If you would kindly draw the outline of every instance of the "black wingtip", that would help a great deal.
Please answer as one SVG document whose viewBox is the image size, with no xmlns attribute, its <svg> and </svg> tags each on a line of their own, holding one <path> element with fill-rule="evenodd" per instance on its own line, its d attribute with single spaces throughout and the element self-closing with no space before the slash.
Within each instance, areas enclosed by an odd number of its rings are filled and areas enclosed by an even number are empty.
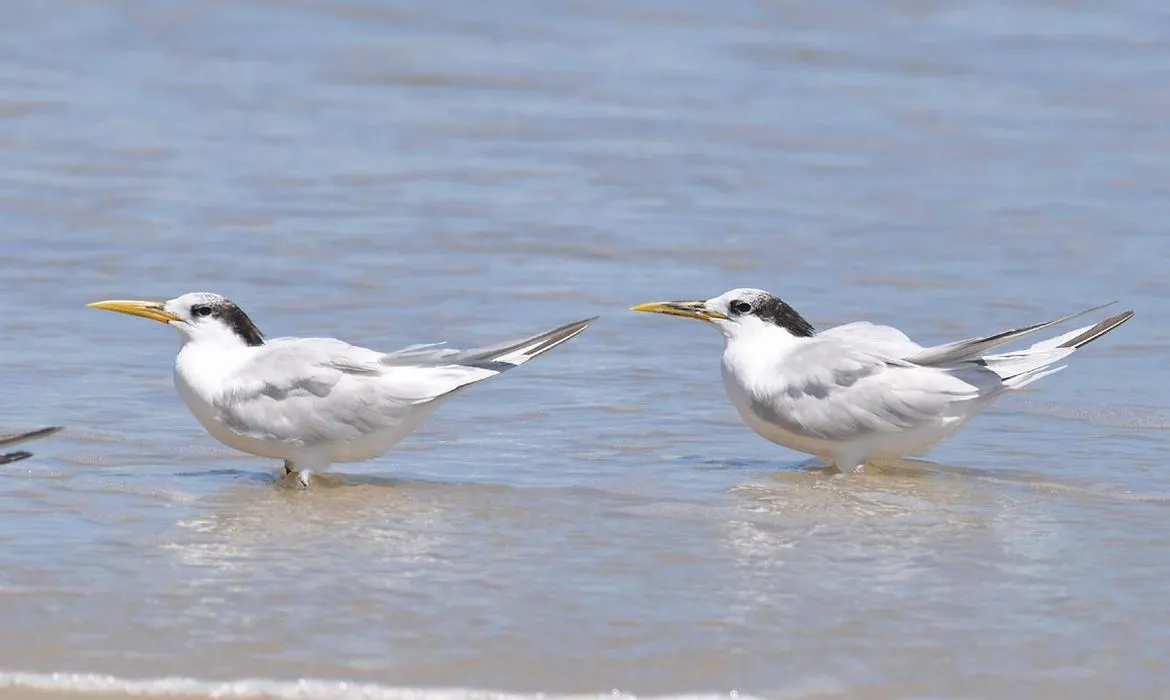
<svg viewBox="0 0 1170 700">
<path fill-rule="evenodd" d="M 596 316 L 591 318 L 575 321 L 543 334 L 544 341 L 522 354 L 530 358 L 535 357 L 575 337 L 588 328 L 591 323 L 600 317 Z"/>
<path fill-rule="evenodd" d="M 1128 321 L 1134 314 L 1134 310 L 1128 310 L 1103 320 L 1079 335 L 1063 343 L 1059 347 L 1077 349 L 1097 339 Z"/>
<path fill-rule="evenodd" d="M 51 426 L 26 433 L 24 436 L 29 439 L 35 439 L 48 436 L 56 433 L 62 430 L 63 426 Z"/>
<path fill-rule="evenodd" d="M 62 426 L 52 426 L 18 434 L 0 437 L 0 446 L 15 444 L 48 436 L 62 430 Z"/>
</svg>

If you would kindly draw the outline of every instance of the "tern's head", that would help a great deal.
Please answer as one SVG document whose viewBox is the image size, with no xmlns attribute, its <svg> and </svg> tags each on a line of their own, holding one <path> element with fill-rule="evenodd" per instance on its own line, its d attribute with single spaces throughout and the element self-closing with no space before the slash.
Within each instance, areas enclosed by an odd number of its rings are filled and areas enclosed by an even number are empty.
<svg viewBox="0 0 1170 700">
<path fill-rule="evenodd" d="M 758 289 L 738 288 L 704 301 L 675 301 L 650 303 L 633 306 L 631 310 L 695 318 L 708 322 L 717 327 L 724 336 L 729 339 L 754 332 L 780 329 L 794 337 L 812 337 L 815 333 L 813 326 L 789 305 L 772 294 Z"/>
<path fill-rule="evenodd" d="M 223 296 L 211 293 L 188 293 L 166 302 L 126 300 L 113 300 L 90 303 L 91 307 L 129 314 L 168 324 L 178 330 L 184 342 L 212 342 L 225 345 L 259 346 L 264 343 L 263 335 L 243 310 Z"/>
</svg>

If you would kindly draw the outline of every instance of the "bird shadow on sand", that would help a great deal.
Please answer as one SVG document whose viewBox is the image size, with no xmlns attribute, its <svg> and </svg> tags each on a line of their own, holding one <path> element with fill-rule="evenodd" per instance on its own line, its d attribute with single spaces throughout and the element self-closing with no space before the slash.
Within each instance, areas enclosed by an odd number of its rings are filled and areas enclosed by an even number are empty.
<svg viewBox="0 0 1170 700">
<path fill-rule="evenodd" d="M 363 487 L 402 488 L 414 486 L 425 486 L 448 485 L 448 482 L 406 477 L 369 474 L 351 474 L 333 471 L 326 473 L 313 473 L 307 489 L 302 485 L 296 475 L 270 474 L 271 480 L 277 488 L 301 491 L 311 491 L 315 489 L 336 489 L 350 487 Z"/>
<path fill-rule="evenodd" d="M 405 487 L 455 485 L 455 483 L 431 479 L 373 474 L 353 474 L 341 472 L 313 473 L 308 488 L 304 488 L 296 474 L 285 474 L 282 467 L 270 468 L 261 467 L 252 469 L 223 467 L 219 468 L 180 471 L 175 473 L 177 477 L 200 479 L 227 480 L 268 487 L 278 490 L 307 491 L 356 487 L 407 488 Z"/>
<path fill-rule="evenodd" d="M 257 462 L 255 466 L 233 467 L 224 466 L 189 469 L 173 472 L 174 476 L 186 479 L 241 482 L 249 484 L 268 486 L 279 489 L 306 490 L 295 475 L 287 474 L 282 466 Z M 445 482 L 430 479 L 362 473 L 354 474 L 332 471 L 325 472 L 313 472 L 308 490 L 319 488 L 338 488 L 350 486 L 370 486 L 392 488 L 414 485 L 441 485 Z"/>
<path fill-rule="evenodd" d="M 275 472 L 271 472 L 260 469 L 228 468 L 217 468 L 177 471 L 174 475 L 186 479 L 207 479 L 219 481 L 226 480 L 256 484 L 267 484 L 274 483 L 278 480 L 278 476 Z"/>
<path fill-rule="evenodd" d="M 680 460 L 693 464 L 695 469 L 702 471 L 742 471 L 766 473 L 771 472 L 804 473 L 818 474 L 823 473 L 831 474 L 838 473 L 834 467 L 828 466 L 814 458 L 807 459 L 795 462 L 777 462 L 765 459 L 754 459 L 732 458 L 713 459 L 692 455 L 684 455 Z"/>
</svg>

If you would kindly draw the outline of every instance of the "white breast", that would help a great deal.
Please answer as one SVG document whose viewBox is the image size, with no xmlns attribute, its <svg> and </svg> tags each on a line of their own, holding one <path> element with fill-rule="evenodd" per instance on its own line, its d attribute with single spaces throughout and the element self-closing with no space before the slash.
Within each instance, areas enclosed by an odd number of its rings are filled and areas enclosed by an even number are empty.
<svg viewBox="0 0 1170 700">
<path fill-rule="evenodd" d="M 247 358 L 247 348 L 242 348 L 238 351 L 226 351 L 221 347 L 208 347 L 202 344 L 188 343 L 180 351 L 176 359 L 174 374 L 174 382 L 178 393 L 190 411 L 210 435 L 225 445 L 250 454 L 276 459 L 292 459 L 296 454 L 286 446 L 241 435 L 222 423 L 214 402 L 223 392 L 226 380 Z"/>
<path fill-rule="evenodd" d="M 725 363 L 722 371 L 724 387 L 732 403 L 743 420 L 754 432 L 767 439 L 790 449 L 828 459 L 831 457 L 832 449 L 829 443 L 789 431 L 757 414 L 744 386 L 736 375 L 730 371 Z"/>
<path fill-rule="evenodd" d="M 746 424 L 759 435 L 773 442 L 797 451 L 828 459 L 832 457 L 833 443 L 794 432 L 758 413 L 749 392 L 748 384 L 770 369 L 777 362 L 769 353 L 756 351 L 761 348 L 775 347 L 767 342 L 756 343 L 729 342 L 724 351 L 722 359 L 722 376 L 725 389 L 731 401 Z M 782 344 L 777 352 L 784 352 Z"/>
</svg>

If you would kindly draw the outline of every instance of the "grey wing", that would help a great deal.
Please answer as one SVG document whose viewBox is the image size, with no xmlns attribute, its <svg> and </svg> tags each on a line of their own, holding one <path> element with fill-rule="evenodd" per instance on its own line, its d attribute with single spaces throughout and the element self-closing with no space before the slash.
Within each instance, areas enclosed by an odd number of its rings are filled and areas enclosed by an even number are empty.
<svg viewBox="0 0 1170 700">
<path fill-rule="evenodd" d="M 413 405 L 430 401 L 466 384 L 497 373 L 489 370 L 445 364 L 384 364 L 385 354 L 332 339 L 307 338 L 303 339 L 278 339 L 265 345 L 265 351 L 241 368 L 236 376 L 234 389 L 215 404 L 221 421 L 235 431 L 251 437 L 307 446 L 317 442 L 352 440 L 371 433 L 397 427 Z"/>
<path fill-rule="evenodd" d="M 833 441 L 858 440 L 874 434 L 889 433 L 947 423 L 960 413 L 954 410 L 954 404 L 979 397 L 980 388 L 943 370 L 917 366 L 888 356 L 865 346 L 819 338 L 785 356 L 783 365 L 764 375 L 769 378 L 748 389 L 753 411 L 759 416 L 795 434 L 810 438 Z"/>
<path fill-rule="evenodd" d="M 238 372 L 235 390 L 225 395 L 216 407 L 221 421 L 240 434 L 294 444 L 346 440 L 398 426 L 414 405 L 427 403 L 519 365 L 554 348 L 585 330 L 593 319 L 585 319 L 520 340 L 483 349 L 462 351 L 420 344 L 392 353 L 382 353 L 328 338 L 279 338 L 266 343 L 262 352 Z"/>
</svg>

